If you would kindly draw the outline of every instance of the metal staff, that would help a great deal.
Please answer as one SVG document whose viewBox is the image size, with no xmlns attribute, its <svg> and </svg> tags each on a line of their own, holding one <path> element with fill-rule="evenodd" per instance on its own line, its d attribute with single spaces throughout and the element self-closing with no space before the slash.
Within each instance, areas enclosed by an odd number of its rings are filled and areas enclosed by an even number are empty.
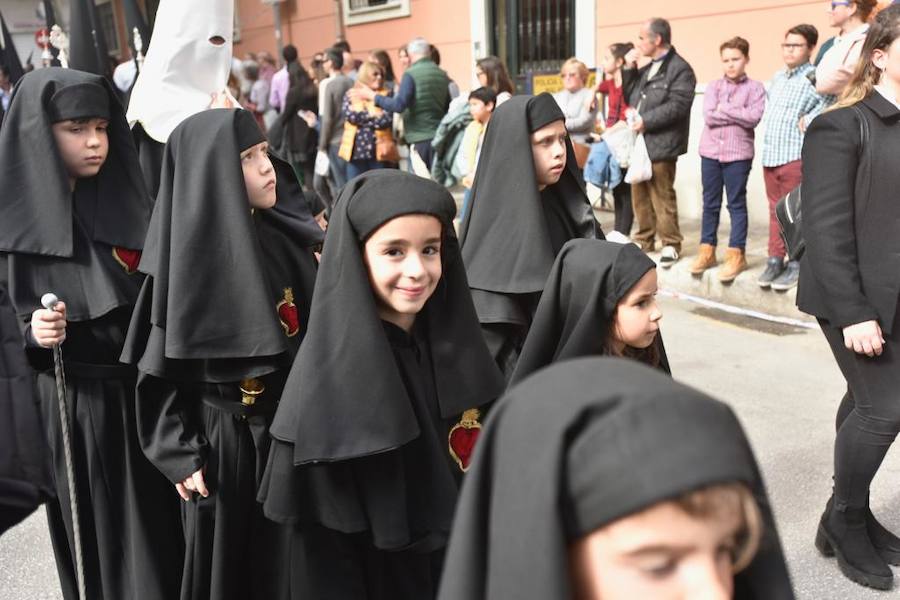
<svg viewBox="0 0 900 600">
<path fill-rule="evenodd" d="M 66 386 L 61 344 L 56 344 L 52 348 L 55 372 L 59 413 L 64 451 L 70 509 L 72 518 L 72 523 L 78 593 L 81 600 L 87 600 L 84 571 L 84 566 L 77 495 L 68 410 Z M 40 300 L 45 309 L 55 310 L 59 300 L 54 293 L 45 293 Z"/>
</svg>

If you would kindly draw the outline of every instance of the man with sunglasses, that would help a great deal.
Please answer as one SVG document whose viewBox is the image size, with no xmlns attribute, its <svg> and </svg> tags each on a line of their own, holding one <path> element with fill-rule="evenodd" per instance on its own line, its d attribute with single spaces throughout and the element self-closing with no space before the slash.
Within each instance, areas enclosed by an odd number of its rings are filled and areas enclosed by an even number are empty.
<svg viewBox="0 0 900 600">
<path fill-rule="evenodd" d="M 811 121 L 829 104 L 830 98 L 817 92 L 811 78 L 816 68 L 809 61 L 818 39 L 818 32 L 814 26 L 802 23 L 788 30 L 781 46 L 785 67 L 775 74 L 769 87 L 766 108 L 762 119 L 763 133 L 762 161 L 770 219 L 767 267 L 757 281 L 760 287 L 783 291 L 796 287 L 799 276 L 799 262 L 793 261 L 785 262 L 786 252 L 774 210 L 776 202 L 801 184 L 801 153 L 804 134 Z"/>
</svg>

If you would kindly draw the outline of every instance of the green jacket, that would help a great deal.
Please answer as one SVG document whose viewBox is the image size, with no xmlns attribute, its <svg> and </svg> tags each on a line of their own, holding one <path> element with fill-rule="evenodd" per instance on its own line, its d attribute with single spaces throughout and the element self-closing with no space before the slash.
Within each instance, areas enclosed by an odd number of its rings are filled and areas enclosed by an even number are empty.
<svg viewBox="0 0 900 600">
<path fill-rule="evenodd" d="M 446 113 L 450 102 L 449 81 L 447 74 L 429 59 L 424 58 L 417 61 L 408 68 L 405 73 L 410 75 L 415 85 L 415 93 L 413 101 L 402 114 L 404 125 L 404 136 L 407 142 L 411 144 L 432 140 L 440 122 Z"/>
</svg>

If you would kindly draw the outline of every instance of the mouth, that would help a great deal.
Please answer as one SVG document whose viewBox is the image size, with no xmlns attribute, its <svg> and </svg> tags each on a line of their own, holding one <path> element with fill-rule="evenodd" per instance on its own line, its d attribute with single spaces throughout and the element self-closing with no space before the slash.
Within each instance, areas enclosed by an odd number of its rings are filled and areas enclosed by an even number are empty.
<svg viewBox="0 0 900 600">
<path fill-rule="evenodd" d="M 408 299 L 416 299 L 423 295 L 426 289 L 426 286 L 420 286 L 418 287 L 398 287 L 396 288 L 399 293 Z"/>
<path fill-rule="evenodd" d="M 103 161 L 103 157 L 98 155 L 94 155 L 92 156 L 86 157 L 85 162 L 91 164 L 99 164 Z"/>
<path fill-rule="evenodd" d="M 274 188 L 276 184 L 276 180 L 272 179 L 265 184 L 264 189 L 268 191 Z"/>
</svg>

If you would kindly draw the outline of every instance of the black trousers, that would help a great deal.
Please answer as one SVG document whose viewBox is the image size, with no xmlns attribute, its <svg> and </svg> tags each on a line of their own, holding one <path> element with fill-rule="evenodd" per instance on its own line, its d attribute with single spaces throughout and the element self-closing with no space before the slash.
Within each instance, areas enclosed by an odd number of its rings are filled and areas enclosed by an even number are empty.
<svg viewBox="0 0 900 600">
<path fill-rule="evenodd" d="M 614 199 L 614 230 L 624 235 L 629 236 L 633 225 L 634 215 L 632 203 L 631 184 L 625 183 L 624 180 L 612 190 Z"/>
<path fill-rule="evenodd" d="M 836 439 L 834 453 L 834 494 L 836 507 L 848 506 L 858 508 L 866 505 L 870 484 L 900 429 L 900 347 L 900 335 L 897 331 L 885 336 L 886 343 L 882 355 L 871 358 L 845 349 L 842 330 L 821 319 L 820 324 L 834 356 L 848 385 L 848 390 L 838 411 Z"/>
</svg>

